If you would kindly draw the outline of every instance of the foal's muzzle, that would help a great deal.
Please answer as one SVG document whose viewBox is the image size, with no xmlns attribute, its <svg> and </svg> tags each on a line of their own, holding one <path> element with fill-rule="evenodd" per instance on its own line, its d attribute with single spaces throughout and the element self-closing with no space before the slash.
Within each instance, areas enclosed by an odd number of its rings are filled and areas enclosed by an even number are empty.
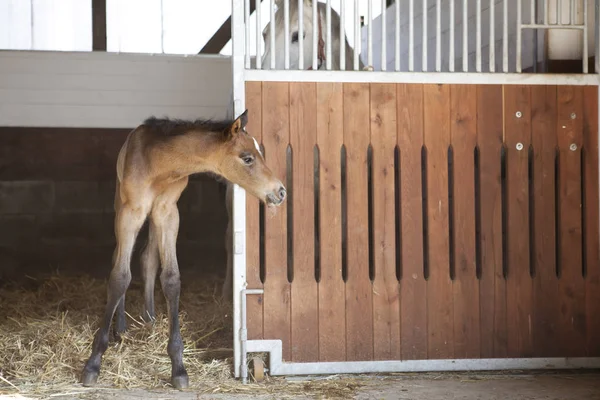
<svg viewBox="0 0 600 400">
<path fill-rule="evenodd" d="M 281 205 L 285 199 L 287 194 L 286 190 L 284 186 L 280 186 L 280 188 L 275 192 L 271 193 L 267 195 L 267 202 L 268 204 L 277 206 Z"/>
</svg>

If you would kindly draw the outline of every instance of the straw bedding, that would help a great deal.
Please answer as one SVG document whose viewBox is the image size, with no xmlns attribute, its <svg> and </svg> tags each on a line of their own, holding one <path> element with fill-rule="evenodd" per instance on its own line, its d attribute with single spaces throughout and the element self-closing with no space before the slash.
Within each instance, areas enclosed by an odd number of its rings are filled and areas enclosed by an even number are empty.
<svg viewBox="0 0 600 400">
<path fill-rule="evenodd" d="M 32 397 L 45 397 L 58 393 L 80 393 L 89 390 L 79 385 L 80 372 L 91 350 L 91 345 L 106 299 L 106 280 L 93 279 L 89 276 L 62 276 L 56 273 L 46 277 L 30 278 L 23 284 L 6 284 L 0 288 L 0 394 L 18 394 Z M 344 380 L 329 380 L 298 384 L 287 383 L 282 379 L 268 378 L 264 383 L 243 385 L 232 377 L 232 332 L 231 305 L 220 301 L 218 296 L 220 283 L 215 277 L 190 277 L 182 273 L 182 288 L 180 304 L 181 331 L 184 342 L 184 361 L 190 377 L 190 390 L 201 393 L 245 393 L 260 394 L 277 393 L 277 397 L 298 394 L 306 394 L 329 398 L 350 398 L 359 384 Z M 98 386 L 128 389 L 133 388 L 156 389 L 170 387 L 170 361 L 166 353 L 168 330 L 165 301 L 157 280 L 155 296 L 157 318 L 153 327 L 145 325 L 141 320 L 142 294 L 140 283 L 133 280 L 126 297 L 128 328 L 120 343 L 112 340 L 103 358 Z"/>
</svg>

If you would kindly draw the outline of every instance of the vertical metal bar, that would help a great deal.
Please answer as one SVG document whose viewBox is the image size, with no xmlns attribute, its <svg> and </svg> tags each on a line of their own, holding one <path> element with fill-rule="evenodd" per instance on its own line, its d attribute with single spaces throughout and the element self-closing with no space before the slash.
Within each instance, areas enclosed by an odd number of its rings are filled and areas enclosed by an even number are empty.
<svg viewBox="0 0 600 400">
<path fill-rule="evenodd" d="M 327 28 L 326 37 L 326 69 L 331 71 L 331 56 L 332 52 L 331 41 L 332 43 L 331 34 L 331 1 L 327 0 L 326 5 L 326 30 Z M 340 47 L 342 44 L 342 38 L 340 38 Z"/>
<path fill-rule="evenodd" d="M 561 25 L 562 23 L 561 13 L 562 9 L 562 0 L 557 0 L 556 3 L 556 23 L 557 25 Z"/>
<path fill-rule="evenodd" d="M 441 73 L 441 0 L 437 0 L 436 9 L 436 71 Z"/>
<path fill-rule="evenodd" d="M 517 0 L 517 16 L 516 49 L 516 73 L 520 73 L 522 68 L 521 65 L 522 41 L 522 0 Z"/>
<path fill-rule="evenodd" d="M 424 72 L 428 70 L 428 52 L 427 45 L 428 43 L 427 38 L 428 6 L 428 0 L 423 0 L 422 7 L 422 66 L 421 70 Z"/>
<path fill-rule="evenodd" d="M 354 0 L 354 58 L 354 69 L 355 71 L 359 69 L 359 63 L 360 41 L 360 22 L 358 4 L 358 0 Z"/>
<path fill-rule="evenodd" d="M 372 28 L 372 0 L 368 0 L 368 24 L 367 28 L 368 50 L 368 66 L 371 67 L 373 66 L 373 42 L 372 33 L 373 35 Z"/>
<path fill-rule="evenodd" d="M 299 58 L 298 67 L 299 71 L 304 69 L 304 11 L 303 0 L 298 0 L 298 29 L 299 27 L 298 34 L 298 43 L 299 49 L 298 54 Z"/>
<path fill-rule="evenodd" d="M 340 1 L 340 59 L 340 70 L 346 70 L 346 57 L 345 52 L 346 48 L 345 21 L 345 1 Z"/>
<path fill-rule="evenodd" d="M 255 61 L 256 69 L 261 69 L 262 65 L 261 61 L 262 55 L 262 43 L 263 41 L 262 32 L 261 9 L 262 1 L 260 0 L 256 0 L 256 57 Z"/>
<path fill-rule="evenodd" d="M 289 27 L 289 0 L 284 0 L 283 8 L 284 16 L 284 69 L 289 69 L 290 44 Z"/>
<path fill-rule="evenodd" d="M 574 26 L 576 23 L 576 17 L 575 19 L 576 14 L 576 10 L 575 8 L 576 4 L 574 0 L 568 0 L 571 2 L 570 3 L 569 23 Z M 587 0 L 583 0 L 583 1 L 585 4 Z"/>
<path fill-rule="evenodd" d="M 450 1 L 450 18 L 449 16 L 450 23 L 449 27 L 450 31 L 449 48 L 449 71 L 454 73 L 455 69 L 455 27 L 456 23 L 455 18 L 455 1 Z"/>
<path fill-rule="evenodd" d="M 549 9 L 548 11 L 549 5 L 549 0 L 545 0 L 543 1 L 544 13 L 544 24 L 547 25 L 549 24 Z"/>
<path fill-rule="evenodd" d="M 232 0 L 232 12 L 231 16 L 232 30 L 232 68 L 233 108 L 234 116 L 239 116 L 245 109 L 244 43 L 245 39 L 243 0 Z M 242 285 L 246 280 L 246 245 L 239 248 L 235 248 L 233 254 L 233 304 L 234 316 L 233 320 L 234 352 L 234 373 L 237 378 L 240 374 L 240 320 L 239 316 Z M 232 202 L 232 226 L 233 230 L 231 239 L 234 244 L 238 242 L 234 238 L 239 237 L 241 243 L 245 243 L 246 227 L 246 192 L 237 185 L 233 185 Z"/>
<path fill-rule="evenodd" d="M 319 17 L 317 10 L 318 2 L 313 0 L 312 5 L 312 22 L 313 22 L 312 26 L 313 32 L 312 61 L 312 69 L 317 71 L 318 65 L 318 43 L 319 33 L 318 28 L 320 15 Z"/>
<path fill-rule="evenodd" d="M 275 50 L 276 52 L 275 45 L 275 15 L 274 0 L 270 0 L 270 24 L 269 22 L 270 30 L 270 68 L 275 70 Z"/>
<path fill-rule="evenodd" d="M 244 9 L 244 16 L 245 38 L 245 68 L 249 69 L 251 65 L 250 64 L 250 11 L 249 13 L 250 5 L 250 0 L 245 0 Z"/>
<path fill-rule="evenodd" d="M 504 0 L 503 3 L 503 72 L 508 72 L 508 8 L 507 4 L 509 0 Z"/>
<path fill-rule="evenodd" d="M 532 25 L 536 23 L 535 16 L 536 11 L 535 10 L 536 0 L 529 0 L 530 2 L 530 24 L 532 24 Z"/>
<path fill-rule="evenodd" d="M 400 22 L 401 18 L 401 12 L 400 14 L 401 5 L 400 1 L 395 1 L 394 5 L 396 13 L 395 14 L 395 70 L 399 72 L 401 67 L 400 63 L 401 45 L 400 38 L 401 40 L 400 32 L 401 26 Z"/>
<path fill-rule="evenodd" d="M 409 71 L 412 72 L 414 71 L 414 0 L 409 0 Z"/>
<path fill-rule="evenodd" d="M 463 71 L 468 73 L 468 14 L 468 0 L 463 0 L 463 29 L 462 48 L 462 55 Z"/>
<path fill-rule="evenodd" d="M 386 0 L 381 0 L 381 4 L 382 8 L 381 17 L 382 24 L 381 27 L 381 71 L 386 71 L 387 57 L 387 48 L 386 27 L 387 23 L 386 16 Z"/>
<path fill-rule="evenodd" d="M 587 74 L 588 72 L 588 15 L 588 0 L 583 0 L 583 26 L 584 24 L 583 33 L 583 73 Z"/>
<path fill-rule="evenodd" d="M 490 18 L 489 25 L 490 29 L 489 34 L 489 72 L 495 72 L 495 7 L 494 0 L 489 0 L 490 13 L 489 14 Z"/>
<path fill-rule="evenodd" d="M 482 61 L 481 46 L 482 40 L 481 35 L 482 37 L 481 26 L 481 0 L 477 0 L 476 5 L 477 9 L 476 10 L 476 72 L 482 72 Z"/>
</svg>

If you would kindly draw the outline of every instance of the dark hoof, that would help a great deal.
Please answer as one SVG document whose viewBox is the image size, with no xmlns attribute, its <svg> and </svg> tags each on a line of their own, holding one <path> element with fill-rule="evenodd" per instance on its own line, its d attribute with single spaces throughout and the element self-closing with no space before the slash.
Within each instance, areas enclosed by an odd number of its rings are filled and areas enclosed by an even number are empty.
<svg viewBox="0 0 600 400">
<path fill-rule="evenodd" d="M 99 374 L 97 371 L 84 371 L 82 375 L 82 383 L 84 387 L 94 386 L 97 382 Z"/>
<path fill-rule="evenodd" d="M 186 389 L 189 387 L 189 379 L 187 374 L 183 374 L 175 377 L 172 377 L 172 382 L 173 387 L 179 390 Z"/>
</svg>

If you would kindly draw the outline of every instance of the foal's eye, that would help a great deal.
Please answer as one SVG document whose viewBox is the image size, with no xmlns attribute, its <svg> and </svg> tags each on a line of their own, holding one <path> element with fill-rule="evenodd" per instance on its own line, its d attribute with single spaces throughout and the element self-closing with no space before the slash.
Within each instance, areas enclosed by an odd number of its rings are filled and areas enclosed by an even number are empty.
<svg viewBox="0 0 600 400">
<path fill-rule="evenodd" d="M 254 157 L 251 155 L 242 155 L 241 157 L 243 161 L 246 165 L 251 165 L 254 161 Z"/>
</svg>

